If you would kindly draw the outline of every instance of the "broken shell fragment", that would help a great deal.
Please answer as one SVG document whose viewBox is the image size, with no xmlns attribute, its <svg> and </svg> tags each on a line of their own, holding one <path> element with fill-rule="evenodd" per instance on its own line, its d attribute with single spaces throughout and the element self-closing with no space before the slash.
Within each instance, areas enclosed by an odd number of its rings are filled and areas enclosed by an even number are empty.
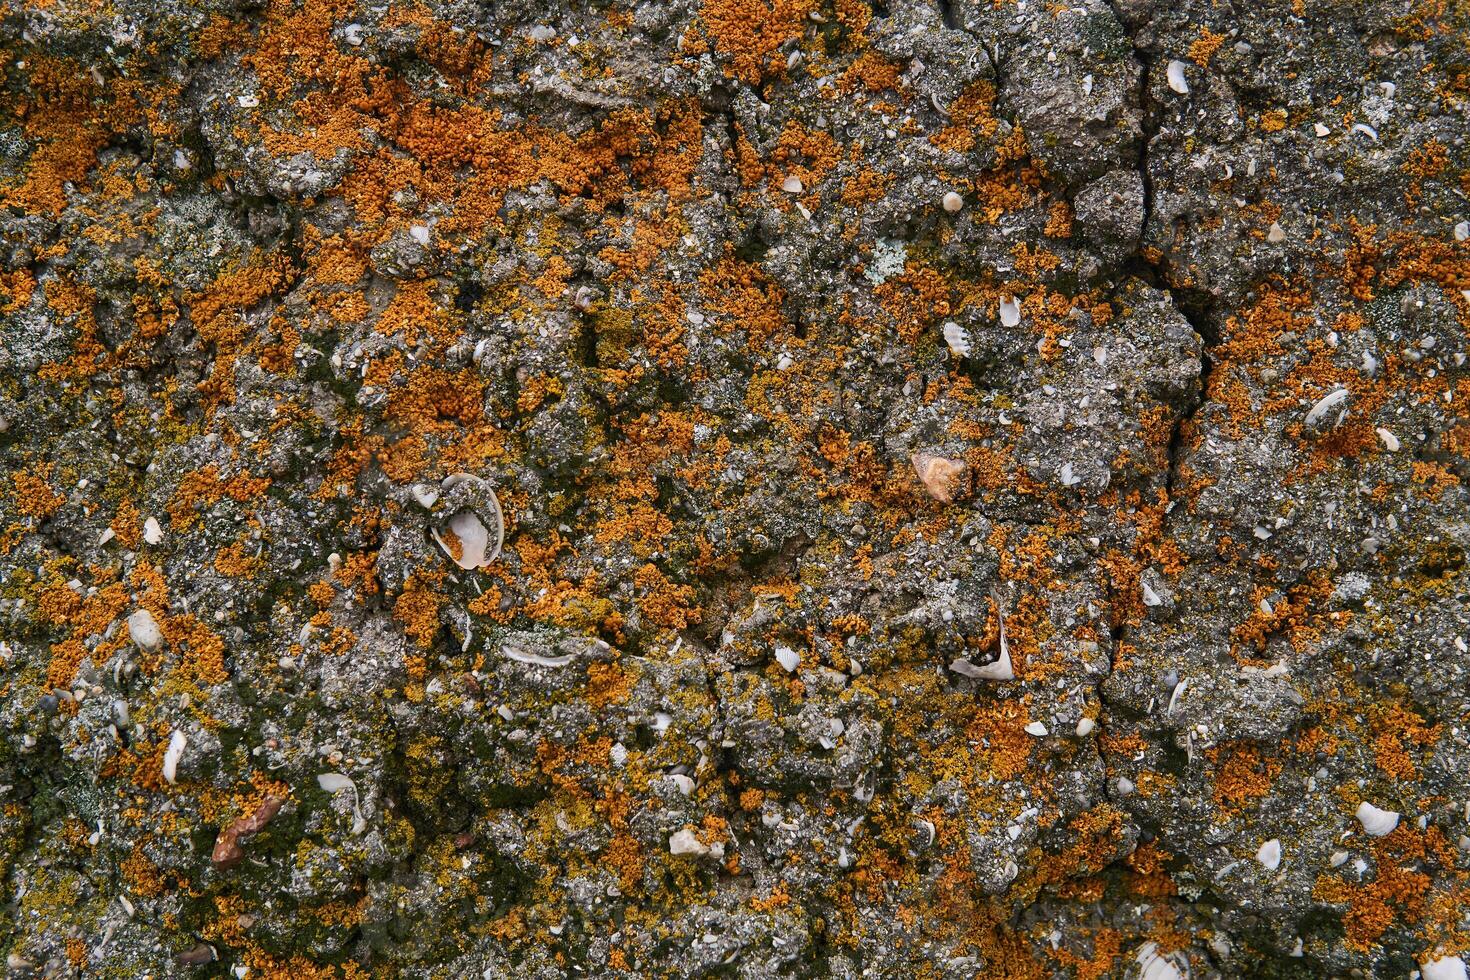
<svg viewBox="0 0 1470 980">
<path fill-rule="evenodd" d="M 1337 388 L 1320 399 L 1307 414 L 1305 421 L 1306 426 L 1314 426 L 1324 418 L 1332 409 L 1345 404 L 1350 396 L 1349 390 L 1345 388 Z"/>
<path fill-rule="evenodd" d="M 945 211 L 951 213 L 955 213 L 959 211 L 963 208 L 964 204 L 963 198 L 957 193 L 952 191 L 945 194 L 942 200 L 942 206 Z"/>
<path fill-rule="evenodd" d="M 965 473 L 966 465 L 962 462 L 924 453 L 916 453 L 911 460 L 914 470 L 932 498 L 943 503 L 949 503 L 953 501 L 956 485 Z"/>
<path fill-rule="evenodd" d="M 1282 854 L 1280 840 L 1272 839 L 1264 842 L 1258 850 L 1255 859 L 1265 868 L 1270 871 L 1276 870 L 1280 864 Z"/>
<path fill-rule="evenodd" d="M 710 848 L 699 840 L 692 830 L 686 828 L 676 832 L 669 837 L 669 850 L 672 855 L 678 856 L 687 855 L 702 856 L 709 853 Z"/>
<path fill-rule="evenodd" d="M 161 526 L 156 518 L 150 516 L 144 521 L 142 535 L 145 542 L 150 545 L 157 545 L 161 543 L 163 539 L 163 532 Z"/>
<path fill-rule="evenodd" d="M 129 615 L 126 622 L 131 639 L 141 651 L 149 653 L 155 652 L 162 647 L 164 637 L 153 615 L 147 609 L 140 609 Z"/>
<path fill-rule="evenodd" d="M 1095 720 L 1089 717 L 1084 717 L 1079 720 L 1076 726 L 1075 732 L 1078 737 L 1086 737 L 1095 729 L 1096 725 Z"/>
<path fill-rule="evenodd" d="M 1366 801 L 1362 801 L 1356 811 L 1356 817 L 1365 831 L 1369 836 L 1378 837 L 1385 836 L 1395 830 L 1401 816 L 1398 812 L 1383 810 Z"/>
<path fill-rule="evenodd" d="M 187 744 L 187 737 L 182 731 L 174 730 L 171 735 L 162 763 L 162 776 L 169 785 L 177 784 L 177 768 Z"/>
<path fill-rule="evenodd" d="M 999 305 L 999 315 L 1002 325 L 1008 328 L 1012 328 L 1019 325 L 1021 318 L 1020 304 L 1014 296 L 1004 296 Z"/>
<path fill-rule="evenodd" d="M 1185 76 L 1185 63 L 1178 60 L 1173 60 L 1168 63 L 1166 70 L 1166 75 L 1168 87 L 1177 94 L 1188 94 L 1190 89 Z"/>
<path fill-rule="evenodd" d="M 243 859 L 244 853 L 240 841 L 259 832 L 278 814 L 285 801 L 283 797 L 268 794 L 254 812 L 237 820 L 219 834 L 210 861 L 216 870 L 226 870 L 236 865 Z"/>
<path fill-rule="evenodd" d="M 799 177 L 793 176 L 788 176 L 783 181 L 781 186 L 783 191 L 790 194 L 799 194 L 803 192 L 803 184 Z"/>
<path fill-rule="evenodd" d="M 1421 965 L 1421 974 L 1422 980 L 1467 980 L 1467 969 L 1465 961 L 1460 956 L 1442 956 L 1435 959 L 1423 961 Z"/>
</svg>

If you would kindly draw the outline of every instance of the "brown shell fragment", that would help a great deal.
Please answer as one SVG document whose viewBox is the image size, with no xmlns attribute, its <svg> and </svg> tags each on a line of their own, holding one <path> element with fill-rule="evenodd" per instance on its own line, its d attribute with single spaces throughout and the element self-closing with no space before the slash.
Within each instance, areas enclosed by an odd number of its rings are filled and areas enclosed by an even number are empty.
<svg viewBox="0 0 1470 980">
<path fill-rule="evenodd" d="M 268 795 L 254 813 L 237 820 L 219 834 L 210 860 L 216 870 L 227 870 L 238 864 L 244 856 L 241 840 L 260 832 L 278 813 L 286 801 L 283 797 Z"/>
<path fill-rule="evenodd" d="M 942 503 L 952 503 L 954 494 L 967 468 L 963 462 L 925 453 L 915 453 L 912 458 L 913 468 L 931 497 Z"/>
</svg>

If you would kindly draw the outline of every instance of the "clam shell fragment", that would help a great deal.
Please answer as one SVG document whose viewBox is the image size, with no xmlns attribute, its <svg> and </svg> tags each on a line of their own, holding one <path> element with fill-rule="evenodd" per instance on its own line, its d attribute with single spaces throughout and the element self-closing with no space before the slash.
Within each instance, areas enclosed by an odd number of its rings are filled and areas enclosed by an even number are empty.
<svg viewBox="0 0 1470 980">
<path fill-rule="evenodd" d="M 504 518 L 498 499 L 489 484 L 481 478 L 460 472 L 447 477 L 442 484 L 443 493 L 437 499 L 439 515 L 448 514 L 447 518 L 436 517 L 436 523 L 430 525 L 430 534 L 443 552 L 463 570 L 473 570 L 487 566 L 497 559 L 501 551 L 504 538 Z"/>
</svg>

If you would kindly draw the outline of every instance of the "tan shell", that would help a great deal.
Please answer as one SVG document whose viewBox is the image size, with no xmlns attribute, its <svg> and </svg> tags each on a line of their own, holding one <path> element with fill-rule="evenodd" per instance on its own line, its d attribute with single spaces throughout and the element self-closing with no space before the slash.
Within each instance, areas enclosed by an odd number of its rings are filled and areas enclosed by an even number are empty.
<svg viewBox="0 0 1470 980">
<path fill-rule="evenodd" d="M 915 453 L 912 458 L 913 468 L 931 497 L 943 503 L 951 503 L 958 484 L 966 472 L 966 463 L 939 456 L 922 453 Z"/>
</svg>

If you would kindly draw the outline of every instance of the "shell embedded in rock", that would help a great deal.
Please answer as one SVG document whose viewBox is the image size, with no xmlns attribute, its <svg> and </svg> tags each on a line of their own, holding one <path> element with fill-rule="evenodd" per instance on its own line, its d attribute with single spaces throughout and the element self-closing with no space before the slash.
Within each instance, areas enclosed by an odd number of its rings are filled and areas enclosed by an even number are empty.
<svg viewBox="0 0 1470 980">
<path fill-rule="evenodd" d="M 948 321 L 943 324 L 943 335 L 947 345 L 953 354 L 958 357 L 969 357 L 972 351 L 972 344 L 969 334 L 964 328 L 954 321 Z"/>
<path fill-rule="evenodd" d="M 1467 969 L 1466 964 L 1460 956 L 1442 956 L 1435 959 L 1422 961 L 1420 969 L 1423 980 L 1467 980 Z"/>
<path fill-rule="evenodd" d="M 1378 837 L 1385 836 L 1393 831 L 1399 822 L 1400 816 L 1399 812 L 1383 810 L 1366 801 L 1362 801 L 1357 809 L 1355 815 L 1365 831 L 1369 836 Z"/>
<path fill-rule="evenodd" d="M 963 462 L 939 456 L 922 453 L 916 453 L 912 458 L 912 466 L 931 497 L 943 503 L 952 503 L 956 485 L 967 469 Z"/>
<path fill-rule="evenodd" d="M 1003 326 L 1010 328 L 1018 326 L 1021 319 L 1021 312 L 1019 301 L 1013 296 L 1004 296 L 999 305 L 999 317 Z"/>
<path fill-rule="evenodd" d="M 129 615 L 126 621 L 131 639 L 139 649 L 147 653 L 155 652 L 162 647 L 164 637 L 156 620 L 147 609 L 139 609 Z"/>
<path fill-rule="evenodd" d="M 438 496 L 435 502 L 443 501 L 442 511 L 450 515 L 437 526 L 431 526 L 430 533 L 443 552 L 462 569 L 473 570 L 487 566 L 500 555 L 504 537 L 504 518 L 498 499 L 487 482 L 473 475 L 460 473 L 447 477 L 442 484 L 443 494 Z"/>
</svg>

